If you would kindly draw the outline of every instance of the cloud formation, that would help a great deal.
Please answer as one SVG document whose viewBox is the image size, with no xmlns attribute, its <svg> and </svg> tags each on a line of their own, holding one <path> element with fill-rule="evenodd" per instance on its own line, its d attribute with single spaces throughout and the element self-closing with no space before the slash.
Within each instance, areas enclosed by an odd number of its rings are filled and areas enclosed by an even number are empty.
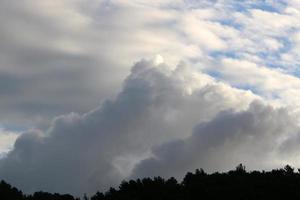
<svg viewBox="0 0 300 200">
<path fill-rule="evenodd" d="M 142 0 L 130 1 L 116 0 L 112 1 L 100 0 L 78 1 L 63 0 L 59 1 L 47 0 L 40 2 L 29 0 L 17 3 L 6 0 L 1 2 L 1 17 L 0 80 L 5 87 L 0 87 L 0 107 L 5 115 L 0 115 L 1 125 L 11 129 L 25 129 L 37 126 L 43 128 L 48 127 L 48 122 L 52 117 L 73 111 L 82 113 L 96 106 L 103 100 L 116 94 L 120 89 L 121 84 L 128 74 L 132 63 L 142 58 L 148 58 L 159 53 L 175 66 L 181 59 L 232 85 L 245 88 L 244 78 L 248 75 L 244 71 L 241 78 L 236 77 L 232 80 L 225 75 L 233 73 L 235 69 L 223 68 L 223 59 L 233 59 L 240 63 L 249 62 L 265 71 L 271 71 L 263 75 L 267 78 L 273 78 L 273 73 L 286 74 L 297 79 L 299 62 L 297 54 L 299 47 L 299 4 L 295 1 L 245 1 L 241 3 L 236 1 L 157 1 L 149 3 Z M 264 84 L 257 80 L 246 86 L 256 92 L 257 85 Z M 292 87 L 284 88 L 289 91 L 289 96 L 300 89 Z M 270 93 L 263 91 L 259 95 L 266 97 Z M 290 99 L 284 95 L 280 95 L 285 100 Z M 293 103 L 298 101 L 298 97 L 294 98 Z"/>
<path fill-rule="evenodd" d="M 179 176 L 188 170 L 200 167 L 210 170 L 224 170 L 232 168 L 236 163 L 242 162 L 251 168 L 266 168 L 280 165 L 287 161 L 292 161 L 282 150 L 291 138 L 297 138 L 299 129 L 296 118 L 285 108 L 276 108 L 252 93 L 233 88 L 191 68 L 183 64 L 173 67 L 162 62 L 162 58 L 158 57 L 151 61 L 143 60 L 135 64 L 125 82 L 121 91 L 114 99 L 106 101 L 99 107 L 83 115 L 73 113 L 55 118 L 50 127 L 46 132 L 34 130 L 22 134 L 17 140 L 12 151 L 5 158 L 0 160 L 0 177 L 29 192 L 37 190 L 43 190 L 59 192 L 69 192 L 77 194 L 84 192 L 93 192 L 99 189 L 106 189 L 110 186 L 119 183 L 123 178 L 160 175 L 165 176 Z"/>
<path fill-rule="evenodd" d="M 213 78 L 201 73 L 197 72 L 182 64 L 174 68 L 162 63 L 160 57 L 153 61 L 142 60 L 135 65 L 126 80 L 122 90 L 115 99 L 105 101 L 99 108 L 82 115 L 74 113 L 58 117 L 53 122 L 49 129 L 45 133 L 35 130 L 22 134 L 17 140 L 12 151 L 5 158 L 0 161 L 0 177 L 27 191 L 41 190 L 67 192 L 74 193 L 92 191 L 105 188 L 120 181 L 129 176 L 134 165 L 142 159 L 148 156 L 152 147 L 177 138 L 188 138 L 195 124 L 210 120 L 216 116 L 219 112 L 227 110 L 237 111 L 245 109 L 252 100 L 259 98 L 251 93 L 232 88 L 225 84 L 216 82 Z"/>
<path fill-rule="evenodd" d="M 174 176 L 177 177 L 182 177 L 186 171 L 192 171 L 197 168 L 201 167 L 210 172 L 229 170 L 234 168 L 238 163 L 242 163 L 246 165 L 248 169 L 270 169 L 273 167 L 280 167 L 284 164 L 290 164 L 299 165 L 299 157 L 290 156 L 289 153 L 282 153 L 282 148 L 290 148 L 296 144 L 288 145 L 286 141 L 293 140 L 299 136 L 299 128 L 297 125 L 297 119 L 290 114 L 285 108 L 274 108 L 259 101 L 255 101 L 250 104 L 249 109 L 238 112 L 227 111 L 219 113 L 213 120 L 195 125 L 192 135 L 185 139 L 174 140 L 154 148 L 152 151 L 153 156 L 142 161 L 137 165 L 133 171 L 132 177 L 159 176 L 161 173 L 168 177 Z"/>
<path fill-rule="evenodd" d="M 269 168 L 288 163 L 298 165 L 299 130 L 297 117 L 300 103 L 299 60 L 300 5 L 297 1 L 208 1 L 147 1 L 139 0 L 130 1 L 118 0 L 111 1 L 101 0 L 77 1 L 65 0 L 57 1 L 49 0 L 39 1 L 27 0 L 18 2 L 3 0 L 0 7 L 0 99 L 0 126 L 1 150 L 6 153 L 12 146 L 20 130 L 25 131 L 17 139 L 12 150 L 0 162 L 0 177 L 28 192 L 38 190 L 75 193 L 90 192 L 116 184 L 124 178 L 156 175 L 171 176 L 181 176 L 183 172 L 199 167 L 212 171 L 230 169 L 241 161 L 251 168 Z M 160 53 L 154 60 L 141 60 L 132 67 L 132 63 L 143 58 L 148 58 Z M 169 64 L 164 64 L 164 58 Z"/>
</svg>

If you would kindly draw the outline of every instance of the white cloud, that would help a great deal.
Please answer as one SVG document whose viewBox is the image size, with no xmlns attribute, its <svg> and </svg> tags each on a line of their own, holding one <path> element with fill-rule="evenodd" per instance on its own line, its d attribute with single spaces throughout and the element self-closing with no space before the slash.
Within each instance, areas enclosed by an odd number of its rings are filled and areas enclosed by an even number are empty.
<svg viewBox="0 0 300 200">
<path fill-rule="evenodd" d="M 249 88 L 256 91 L 256 93 L 272 102 L 276 101 L 278 104 L 290 106 L 294 108 L 294 109 L 298 109 L 300 105 L 299 104 L 300 81 L 298 78 L 288 74 L 283 73 L 278 69 L 271 69 L 264 66 L 257 65 L 256 63 L 250 62 L 246 60 L 241 60 L 225 58 L 219 63 L 215 67 L 217 71 L 221 74 L 221 79 L 233 85 L 245 88 Z"/>
<path fill-rule="evenodd" d="M 19 135 L 20 134 L 15 132 L 4 130 L 5 129 L 0 129 L 0 155 L 2 155 L 1 157 L 3 156 L 11 150 L 13 149 L 13 145 Z"/>
</svg>

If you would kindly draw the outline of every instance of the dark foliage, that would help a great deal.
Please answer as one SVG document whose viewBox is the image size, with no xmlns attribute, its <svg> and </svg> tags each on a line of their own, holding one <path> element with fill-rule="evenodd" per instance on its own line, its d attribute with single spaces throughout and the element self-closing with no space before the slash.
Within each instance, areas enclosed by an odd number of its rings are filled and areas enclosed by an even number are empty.
<svg viewBox="0 0 300 200">
<path fill-rule="evenodd" d="M 0 184 L 0 199 L 7 200 L 5 199 L 10 200 L 10 199 L 13 200 L 20 200 L 24 199 L 23 193 L 14 187 L 13 187 L 5 182 L 3 181 L 1 181 Z"/>
<path fill-rule="evenodd" d="M 206 174 L 203 169 L 198 169 L 193 173 L 187 173 L 182 182 L 178 183 L 174 177 L 166 180 L 160 177 L 139 179 L 127 181 L 123 181 L 117 189 L 111 188 L 105 193 L 98 192 L 89 199 L 85 194 L 82 199 L 89 200 L 163 200 L 208 199 L 237 199 L 241 200 L 256 199 L 300 199 L 300 172 L 294 172 L 294 168 L 288 165 L 281 169 L 276 169 L 267 172 L 263 171 L 257 171 L 247 172 L 244 165 L 240 164 L 233 170 L 226 173 L 220 173 Z M 45 192 L 37 192 L 32 195 L 24 195 L 22 192 L 3 181 L 0 181 L 0 199 L 7 200 L 76 200 L 73 196 L 66 194 L 53 194 Z"/>
</svg>

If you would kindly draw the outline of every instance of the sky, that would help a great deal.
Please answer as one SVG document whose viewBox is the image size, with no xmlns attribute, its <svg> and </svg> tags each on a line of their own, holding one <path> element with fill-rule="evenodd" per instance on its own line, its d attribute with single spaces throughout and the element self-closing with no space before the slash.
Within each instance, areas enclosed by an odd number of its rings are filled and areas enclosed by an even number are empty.
<svg viewBox="0 0 300 200">
<path fill-rule="evenodd" d="M 240 0 L 152 0 L 45 0 L 41 1 L 27 0 L 19 1 L 1 0 L 0 8 L 0 178 L 29 193 L 40 190 L 78 195 L 106 190 L 126 179 L 158 176 L 182 178 L 186 172 L 201 168 L 209 172 L 230 170 L 242 162 L 249 170 L 277 168 L 289 164 L 300 168 L 299 144 L 300 140 L 299 113 L 300 105 L 300 0 Z"/>
</svg>

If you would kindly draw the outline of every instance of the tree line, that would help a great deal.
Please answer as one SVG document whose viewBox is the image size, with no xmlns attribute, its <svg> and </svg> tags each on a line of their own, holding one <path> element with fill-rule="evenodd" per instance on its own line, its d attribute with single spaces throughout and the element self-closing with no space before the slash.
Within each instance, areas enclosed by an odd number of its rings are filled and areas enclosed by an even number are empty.
<svg viewBox="0 0 300 200">
<path fill-rule="evenodd" d="M 287 165 L 282 168 L 269 171 L 255 171 L 247 172 L 244 165 L 240 164 L 233 170 L 221 173 L 217 172 L 209 174 L 202 169 L 197 169 L 194 173 L 188 172 L 180 183 L 173 177 L 166 179 L 159 177 L 138 179 L 136 180 L 123 181 L 118 188 L 111 188 L 104 193 L 98 192 L 90 197 L 84 195 L 81 199 L 86 200 L 184 200 L 195 199 L 199 200 L 214 199 L 237 199 L 241 200 L 260 199 L 300 199 L 300 169 L 296 172 L 291 166 Z M 29 195 L 25 194 L 21 191 L 2 180 L 0 183 L 0 199 L 7 200 L 81 200 L 69 194 L 65 194 L 51 193 L 39 191 Z"/>
</svg>

